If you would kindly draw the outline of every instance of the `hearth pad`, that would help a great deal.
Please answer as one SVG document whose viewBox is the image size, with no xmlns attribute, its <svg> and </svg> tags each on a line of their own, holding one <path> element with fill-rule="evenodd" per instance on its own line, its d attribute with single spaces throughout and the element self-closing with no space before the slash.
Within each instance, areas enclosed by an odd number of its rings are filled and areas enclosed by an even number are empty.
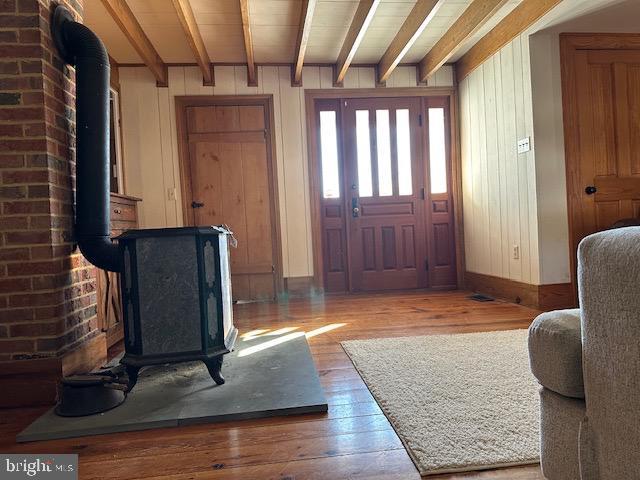
<svg viewBox="0 0 640 480">
<path fill-rule="evenodd" d="M 65 418 L 55 415 L 52 409 L 39 418 L 17 436 L 17 442 L 26 442 L 197 424 L 327 411 L 327 404 L 311 354 L 305 337 L 288 334 L 281 337 L 267 336 L 247 339 L 239 338 L 234 352 L 225 356 L 223 370 L 226 380 L 224 385 L 216 386 L 202 362 L 197 362 L 149 367 L 142 372 L 137 385 L 122 405 L 105 413 L 87 417 Z"/>
</svg>

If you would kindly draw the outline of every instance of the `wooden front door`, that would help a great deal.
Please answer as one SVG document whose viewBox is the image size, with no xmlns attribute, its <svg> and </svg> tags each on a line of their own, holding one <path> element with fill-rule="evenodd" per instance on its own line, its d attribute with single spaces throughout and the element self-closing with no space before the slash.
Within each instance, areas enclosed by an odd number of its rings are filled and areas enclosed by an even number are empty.
<svg viewBox="0 0 640 480">
<path fill-rule="evenodd" d="M 398 99 L 345 99 L 343 113 L 345 199 L 347 203 L 347 228 L 350 256 L 351 291 L 364 291 L 420 288 L 427 285 L 425 226 L 423 212 L 424 176 L 420 161 L 421 149 L 418 120 L 420 113 L 420 101 L 414 98 Z"/>
<path fill-rule="evenodd" d="M 237 248 L 231 250 L 231 269 L 234 300 L 258 300 L 275 298 L 277 281 L 276 273 L 277 237 L 278 233 L 274 225 L 274 213 L 270 153 L 270 134 L 264 105 L 197 105 L 184 107 L 184 124 L 190 183 L 186 198 L 192 225 L 226 224 L 231 228 L 237 241 Z"/>
<path fill-rule="evenodd" d="M 592 233 L 608 229 L 621 220 L 640 219 L 640 44 L 636 43 L 636 49 L 623 47 L 625 37 L 616 37 L 616 46 L 607 49 L 606 37 L 594 36 L 592 41 L 577 46 L 573 41 L 584 42 L 590 37 L 582 35 L 575 37 L 563 37 L 563 60 L 567 62 L 563 74 L 563 94 L 565 98 L 565 133 L 567 149 L 567 168 L 570 224 L 573 258 L 581 239 Z"/>
<path fill-rule="evenodd" d="M 320 261 L 325 290 L 331 292 L 351 292 L 423 288 L 444 289 L 456 288 L 456 253 L 451 166 L 451 98 L 422 97 L 315 99 L 315 130 L 310 138 L 317 151 L 312 164 L 316 189 L 315 207 L 320 221 Z"/>
</svg>

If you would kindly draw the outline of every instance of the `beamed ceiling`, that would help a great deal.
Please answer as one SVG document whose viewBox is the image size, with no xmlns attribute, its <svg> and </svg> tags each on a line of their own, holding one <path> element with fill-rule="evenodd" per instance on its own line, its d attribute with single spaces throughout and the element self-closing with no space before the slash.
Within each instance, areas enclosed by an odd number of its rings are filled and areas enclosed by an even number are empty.
<svg viewBox="0 0 640 480">
<path fill-rule="evenodd" d="M 227 0 L 86 0 L 85 5 L 85 23 L 103 39 L 112 58 L 120 65 L 147 64 L 161 84 L 166 82 L 166 64 L 199 64 L 202 70 L 205 83 L 210 80 L 210 64 L 248 64 L 250 73 L 256 64 L 291 64 L 294 83 L 299 80 L 302 65 L 317 64 L 336 65 L 336 82 L 340 82 L 350 65 L 377 65 L 379 80 L 384 81 L 398 64 L 415 64 L 420 66 L 420 77 L 424 79 L 435 72 L 442 64 L 455 62 L 491 30 L 508 27 L 508 15 L 534 9 L 538 17 L 558 4 L 560 0 Z"/>
</svg>

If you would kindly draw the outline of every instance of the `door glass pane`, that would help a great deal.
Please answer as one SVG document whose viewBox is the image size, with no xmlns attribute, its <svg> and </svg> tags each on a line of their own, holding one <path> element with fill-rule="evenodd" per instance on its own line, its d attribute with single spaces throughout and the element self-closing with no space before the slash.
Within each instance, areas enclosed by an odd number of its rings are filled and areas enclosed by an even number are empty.
<svg viewBox="0 0 640 480">
<path fill-rule="evenodd" d="M 435 194 L 447 192 L 446 150 L 445 133 L 445 120 L 443 108 L 429 108 L 428 112 L 429 116 L 429 149 L 431 193 Z"/>
<path fill-rule="evenodd" d="M 323 194 L 323 198 L 339 198 L 340 194 L 339 179 L 339 170 L 337 140 L 336 123 L 336 111 L 320 111 L 320 118 L 321 161 Z"/>
<path fill-rule="evenodd" d="M 389 121 L 389 110 L 376 110 L 376 130 L 378 170 L 378 186 L 379 196 L 391 196 L 393 193 L 391 163 L 390 130 Z"/>
<path fill-rule="evenodd" d="M 356 110 L 356 133 L 357 155 L 358 179 L 358 188 L 360 197 L 368 197 L 372 196 L 372 183 L 371 160 L 370 138 L 369 125 L 369 110 Z"/>
<path fill-rule="evenodd" d="M 409 109 L 398 109 L 396 112 L 396 125 L 397 147 L 398 169 L 399 195 L 412 195 L 411 147 L 411 143 L 409 117 Z"/>
</svg>

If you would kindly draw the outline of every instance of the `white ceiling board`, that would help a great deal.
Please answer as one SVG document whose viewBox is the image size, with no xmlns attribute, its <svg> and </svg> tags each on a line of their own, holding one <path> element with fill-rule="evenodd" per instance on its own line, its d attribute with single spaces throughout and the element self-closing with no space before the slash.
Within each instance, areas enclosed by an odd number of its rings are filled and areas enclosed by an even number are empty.
<svg viewBox="0 0 640 480">
<path fill-rule="evenodd" d="M 84 23 L 98 35 L 106 46 L 109 53 L 114 60 L 119 63 L 141 63 L 142 59 L 137 53 L 127 38 L 123 33 L 99 0 L 92 0 L 84 2 Z"/>
<path fill-rule="evenodd" d="M 240 15 L 240 4 L 239 0 L 189 0 L 195 15 L 196 14 L 208 13 L 227 14 L 235 14 Z M 197 14 L 195 19 L 199 20 Z"/>
<path fill-rule="evenodd" d="M 378 7 L 371 23 L 364 36 L 361 44 L 353 59 L 353 63 L 377 63 L 380 59 L 400 29 L 416 2 L 415 1 L 383 0 Z"/>
<path fill-rule="evenodd" d="M 252 33 L 254 41 L 254 55 L 256 63 L 292 63 L 295 53 L 295 47 L 297 39 L 298 27 L 286 26 L 254 26 L 252 28 Z"/>
<path fill-rule="evenodd" d="M 249 15 L 251 26 L 255 61 L 259 63 L 270 62 L 268 63 L 292 62 L 294 57 L 302 5 L 301 0 L 251 0 L 249 4 Z"/>
<path fill-rule="evenodd" d="M 164 62 L 169 63 L 177 63 L 196 62 L 189 44 L 185 33 L 180 23 L 173 4 L 171 0 L 127 0 L 128 5 L 147 36 Z"/>
<path fill-rule="evenodd" d="M 200 26 L 201 34 L 202 38 L 212 62 L 246 62 L 246 57 L 243 37 L 241 27 L 233 26 Z"/>
<path fill-rule="evenodd" d="M 242 20 L 239 0 L 191 0 L 192 9 L 207 51 L 212 62 L 246 62 L 246 58 L 242 28 Z"/>
<path fill-rule="evenodd" d="M 449 29 L 468 7 L 472 0 L 458 0 L 460 1 L 444 3 L 436 13 L 431 21 L 426 27 L 423 32 L 406 54 L 402 61 L 406 63 L 418 63 L 426 54 Z"/>
<path fill-rule="evenodd" d="M 353 18 L 358 7 L 358 1 L 352 1 L 319 0 L 316 6 L 308 42 L 305 61 L 311 63 L 332 63 L 336 61 L 345 38 L 347 34 Z"/>
<path fill-rule="evenodd" d="M 249 0 L 249 13 L 254 46 L 254 55 L 256 63 L 293 63 L 303 0 Z M 190 0 L 199 29 L 212 62 L 244 63 L 246 59 L 239 0 Z M 195 59 L 178 19 L 172 0 L 126 0 L 145 32 L 163 60 L 168 63 L 194 63 Z M 360 0 L 317 0 L 305 58 L 305 63 L 335 63 Z M 415 0 L 382 0 L 352 63 L 377 63 L 393 40 L 417 1 Z M 104 8 L 100 0 L 85 0 L 85 21 L 104 41 L 113 57 L 120 63 L 142 63 L 141 59 Z M 418 63 L 464 11 L 473 0 L 446 0 L 401 62 L 406 63 Z M 456 60 L 516 6 L 522 0 L 509 0 L 496 16 L 474 34 L 451 60 Z M 579 0 L 585 3 L 597 3 L 597 0 Z"/>
</svg>

